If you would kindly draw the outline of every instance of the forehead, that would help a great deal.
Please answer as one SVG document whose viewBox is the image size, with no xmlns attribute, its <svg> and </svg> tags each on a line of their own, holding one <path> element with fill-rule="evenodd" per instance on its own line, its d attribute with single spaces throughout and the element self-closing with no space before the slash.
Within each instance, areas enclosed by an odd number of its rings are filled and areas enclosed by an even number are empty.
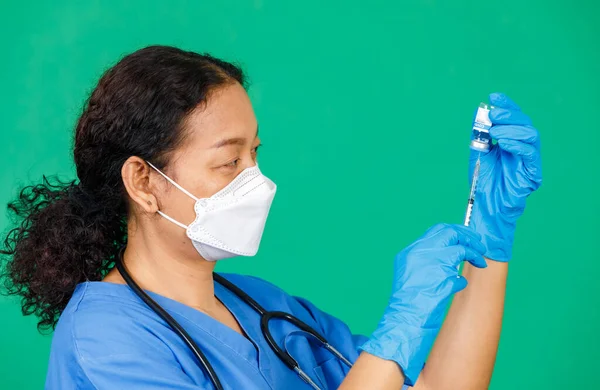
<svg viewBox="0 0 600 390">
<path fill-rule="evenodd" d="M 186 120 L 184 126 L 191 136 L 187 142 L 194 143 L 196 147 L 210 147 L 220 140 L 226 138 L 243 138 L 252 139 L 256 136 L 257 122 L 249 97 L 244 88 L 238 82 L 213 90 L 208 96 L 206 103 L 192 112 Z"/>
</svg>

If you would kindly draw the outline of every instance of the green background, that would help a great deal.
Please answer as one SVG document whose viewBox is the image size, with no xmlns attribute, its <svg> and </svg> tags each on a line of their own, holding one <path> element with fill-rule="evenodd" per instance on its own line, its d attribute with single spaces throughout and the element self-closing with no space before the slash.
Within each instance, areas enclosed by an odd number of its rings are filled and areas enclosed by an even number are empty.
<svg viewBox="0 0 600 390">
<path fill-rule="evenodd" d="M 597 366 L 600 361 L 600 257 L 597 249 L 600 209 L 598 108 L 600 104 L 600 46 L 599 7 L 592 1 L 381 1 L 265 0 L 241 1 L 32 1 L 0 1 L 0 204 L 7 204 L 21 185 L 40 180 L 42 174 L 74 175 L 71 153 L 72 129 L 85 99 L 103 72 L 123 55 L 149 44 L 173 44 L 189 50 L 204 51 L 242 64 L 252 79 L 251 95 L 260 124 L 263 143 L 261 166 L 280 185 L 258 258 L 229 260 L 218 264 L 221 270 L 253 274 L 266 278 L 294 294 L 307 297 L 323 309 L 347 321 L 354 331 L 369 334 L 374 328 L 389 298 L 393 255 L 437 222 L 461 223 L 468 193 L 467 178 L 468 138 L 473 110 L 491 91 L 504 91 L 523 107 L 543 135 L 544 185 L 532 196 L 519 226 L 511 265 L 503 333 L 491 389 L 600 389 Z M 16 298 L 0 298 L 0 389 L 37 389 L 43 386 L 51 337 L 37 334 L 34 318 L 23 318 Z M 3 212 L 0 228 L 9 228 Z"/>
</svg>

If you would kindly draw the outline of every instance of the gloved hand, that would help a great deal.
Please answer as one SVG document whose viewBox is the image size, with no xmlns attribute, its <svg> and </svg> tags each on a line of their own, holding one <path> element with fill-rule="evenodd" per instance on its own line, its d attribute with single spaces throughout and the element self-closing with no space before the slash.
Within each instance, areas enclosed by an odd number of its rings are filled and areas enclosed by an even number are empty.
<svg viewBox="0 0 600 390">
<path fill-rule="evenodd" d="M 530 118 L 522 112 L 518 106 L 503 94 L 493 92 L 490 96 L 490 104 L 496 107 L 490 111 L 489 117 L 492 123 L 489 135 L 498 142 L 485 154 L 481 154 L 480 172 L 470 226 L 482 235 L 482 241 L 486 248 L 485 257 L 505 263 L 511 259 L 514 234 L 517 219 L 521 216 L 524 210 L 526 198 L 541 185 L 542 177 L 539 134 L 531 124 Z M 472 175 L 479 152 L 471 151 L 468 179 L 472 180 Z"/>
<path fill-rule="evenodd" d="M 393 292 L 383 317 L 373 335 L 359 349 L 387 360 L 392 360 L 399 364 L 405 374 L 405 384 L 414 385 L 423 367 L 426 358 L 441 327 L 446 308 L 452 295 L 466 287 L 467 283 L 466 279 L 458 274 L 457 266 L 464 260 L 481 269 L 487 266 L 482 254 L 486 251 L 479 235 L 470 228 L 459 225 L 439 224 L 427 231 L 424 236 L 399 253 L 395 258 Z"/>
</svg>

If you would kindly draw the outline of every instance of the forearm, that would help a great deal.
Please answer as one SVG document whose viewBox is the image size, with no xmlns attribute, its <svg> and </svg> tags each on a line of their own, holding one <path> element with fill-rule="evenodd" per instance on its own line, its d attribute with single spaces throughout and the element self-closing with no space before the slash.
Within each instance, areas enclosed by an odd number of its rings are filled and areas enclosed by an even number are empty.
<svg viewBox="0 0 600 390">
<path fill-rule="evenodd" d="M 363 351 L 356 361 L 341 385 L 337 390 L 362 390 L 366 389 L 375 390 L 399 390 L 403 387 L 404 379 L 402 371 L 396 362 L 379 358 Z"/>
<path fill-rule="evenodd" d="M 469 283 L 466 289 L 456 294 L 445 321 L 432 349 L 420 379 L 426 389 L 431 390 L 446 389 L 479 390 L 488 388 L 494 366 L 501 329 L 508 264 L 488 260 L 488 268 L 478 269 L 465 262 L 463 273 Z M 421 388 L 421 384 L 417 383 L 416 389 Z"/>
</svg>

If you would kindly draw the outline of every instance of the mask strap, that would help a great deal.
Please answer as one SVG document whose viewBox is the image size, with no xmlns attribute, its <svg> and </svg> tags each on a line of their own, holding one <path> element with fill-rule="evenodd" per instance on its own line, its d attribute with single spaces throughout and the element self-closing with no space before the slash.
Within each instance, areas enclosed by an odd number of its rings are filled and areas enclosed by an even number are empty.
<svg viewBox="0 0 600 390">
<path fill-rule="evenodd" d="M 188 227 L 182 223 L 165 214 L 159 210 L 157 210 L 157 213 L 166 219 L 175 224 L 187 230 Z"/>
<path fill-rule="evenodd" d="M 151 163 L 147 160 L 146 163 L 160 174 L 172 184 L 184 193 L 196 201 L 200 200 L 196 197 L 188 191 L 182 187 L 169 177 L 157 168 Z"/>
</svg>

